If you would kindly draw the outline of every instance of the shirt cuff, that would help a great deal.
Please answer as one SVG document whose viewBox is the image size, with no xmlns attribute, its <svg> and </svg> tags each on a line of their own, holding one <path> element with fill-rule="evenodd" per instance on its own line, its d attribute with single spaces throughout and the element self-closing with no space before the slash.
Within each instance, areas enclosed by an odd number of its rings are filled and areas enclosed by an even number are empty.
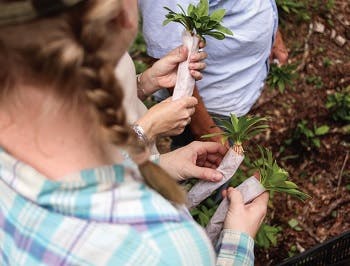
<svg viewBox="0 0 350 266">
<path fill-rule="evenodd" d="M 221 233 L 216 249 L 218 252 L 217 262 L 216 265 L 221 266 L 235 265 L 250 266 L 254 266 L 254 240 L 247 234 L 228 229 L 224 229 Z"/>
<path fill-rule="evenodd" d="M 152 154 L 150 157 L 150 161 L 152 161 L 154 163 L 159 164 L 160 158 L 160 154 L 158 153 L 156 154 Z"/>
</svg>

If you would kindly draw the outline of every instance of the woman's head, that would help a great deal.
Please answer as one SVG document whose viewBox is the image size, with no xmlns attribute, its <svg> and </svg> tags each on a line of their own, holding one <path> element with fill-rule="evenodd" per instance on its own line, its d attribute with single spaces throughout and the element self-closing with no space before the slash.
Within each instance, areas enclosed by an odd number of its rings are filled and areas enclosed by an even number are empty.
<svg viewBox="0 0 350 266">
<path fill-rule="evenodd" d="M 119 59 L 125 52 L 131 43 L 137 27 L 137 18 L 133 17 L 136 10 L 129 11 L 133 6 L 127 1 L 115 0 L 93 1 L 69 0 L 65 2 L 78 3 L 65 9 L 55 4 L 63 1 L 32 1 L 8 1 L 0 0 L 1 11 L 6 13 L 6 8 L 11 11 L 17 9 L 17 19 L 12 22 L 7 19 L 0 20 L 0 65 L 8 67 L 0 69 L 0 102 L 11 102 L 23 87 L 33 87 L 39 90 L 49 90 L 65 102 L 78 102 L 82 104 L 90 103 L 102 122 L 103 126 L 118 125 L 122 126 L 119 130 L 121 142 L 125 142 L 128 134 L 120 129 L 125 128 L 124 112 L 121 107 L 122 92 L 114 77 L 114 67 Z M 41 14 L 45 16 L 29 20 L 35 14 Z M 54 12 L 55 7 L 59 12 Z"/>
<path fill-rule="evenodd" d="M 128 148 L 131 154 L 142 153 L 146 148 L 136 140 L 136 136 L 126 124 L 125 113 L 122 107 L 123 93 L 114 75 L 114 69 L 119 58 L 126 52 L 136 33 L 137 27 L 137 7 L 136 0 L 66 0 L 62 2 L 73 3 L 68 9 L 63 8 L 59 10 L 49 9 L 60 1 L 34 0 L 22 0 L 14 1 L 0 0 L 0 14 L 11 4 L 31 4 L 40 16 L 34 19 L 18 19 L 12 23 L 8 20 L 2 24 L 0 15 L 0 65 L 7 68 L 0 68 L 0 103 L 4 104 L 16 100 L 15 96 L 29 86 L 45 93 L 54 95 L 56 99 L 69 108 L 73 104 L 81 106 L 90 106 L 90 115 L 110 142 L 116 145 Z M 165 173 L 159 168 L 148 162 L 144 162 L 139 168 L 150 185 L 158 190 L 167 197 L 177 202 L 183 202 L 183 198 L 178 198 L 175 182 L 168 182 Z M 39 5 L 45 9 L 36 9 Z"/>
</svg>

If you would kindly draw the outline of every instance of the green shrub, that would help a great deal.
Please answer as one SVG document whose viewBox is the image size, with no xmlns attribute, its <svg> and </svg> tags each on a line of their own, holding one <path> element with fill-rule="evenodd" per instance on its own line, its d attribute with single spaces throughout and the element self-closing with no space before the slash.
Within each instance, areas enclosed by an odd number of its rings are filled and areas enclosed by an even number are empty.
<svg viewBox="0 0 350 266">
<path fill-rule="evenodd" d="M 277 89 L 281 92 L 279 93 L 284 93 L 285 89 L 293 84 L 293 80 L 295 79 L 297 75 L 294 71 L 296 67 L 294 66 L 296 65 L 287 65 L 279 66 L 275 64 L 271 64 L 270 71 L 267 79 L 267 83 L 271 89 Z"/>
<path fill-rule="evenodd" d="M 336 121 L 345 122 L 350 122 L 350 86 L 349 86 L 341 92 L 337 92 L 328 96 L 326 104 L 327 110 L 328 108 L 331 113 L 332 118 Z"/>
</svg>

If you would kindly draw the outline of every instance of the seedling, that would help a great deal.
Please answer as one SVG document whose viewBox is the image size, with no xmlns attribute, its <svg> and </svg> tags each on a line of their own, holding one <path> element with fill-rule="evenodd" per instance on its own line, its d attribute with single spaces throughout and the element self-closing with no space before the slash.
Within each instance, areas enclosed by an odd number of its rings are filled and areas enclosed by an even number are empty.
<svg viewBox="0 0 350 266">
<path fill-rule="evenodd" d="M 249 203 L 265 191 L 286 193 L 302 201 L 310 198 L 309 195 L 299 190 L 298 186 L 294 183 L 287 180 L 288 176 L 288 172 L 278 166 L 277 162 L 272 158 L 272 152 L 264 148 L 260 148 L 261 155 L 262 157 L 253 163 L 259 170 L 260 180 L 253 176 L 247 179 L 235 189 L 240 191 L 242 195 L 244 203 Z M 226 197 L 220 204 L 206 228 L 207 233 L 213 244 L 215 244 L 217 240 L 223 224 L 228 209 L 229 203 Z"/>
<path fill-rule="evenodd" d="M 184 8 L 180 5 L 178 6 L 181 12 L 177 13 L 167 7 L 163 7 L 169 12 L 166 16 L 166 20 L 162 24 L 166 25 L 171 22 L 176 22 L 182 24 L 185 29 L 182 36 L 183 43 L 189 51 L 188 60 L 179 65 L 177 76 L 177 80 L 172 99 L 175 100 L 185 96 L 192 96 L 195 81 L 192 77 L 188 68 L 190 56 L 195 53 L 198 52 L 200 40 L 204 40 L 206 35 L 213 37 L 216 39 L 221 40 L 225 38 L 225 35 L 233 35 L 232 31 L 221 24 L 224 16 L 226 12 L 225 9 L 218 9 L 209 14 L 209 4 L 208 0 L 201 0 L 196 6 L 192 4 L 189 5 L 186 12 Z"/>
<path fill-rule="evenodd" d="M 332 117 L 335 121 L 346 122 L 350 122 L 350 86 L 349 86 L 341 92 L 337 92 L 328 96 L 326 104 L 326 108 L 332 113 Z"/>
<path fill-rule="evenodd" d="M 314 123 L 313 128 L 309 128 L 308 126 L 308 122 L 305 120 L 301 120 L 297 125 L 297 127 L 294 132 L 291 142 L 295 142 L 298 141 L 305 149 L 309 151 L 313 148 L 320 148 L 321 146 L 320 138 L 319 137 L 328 133 L 330 128 L 326 125 L 324 125 L 317 127 Z"/>
<path fill-rule="evenodd" d="M 298 17 L 298 19 L 305 21 L 306 21 L 310 20 L 310 16 L 307 10 L 306 4 L 302 2 L 304 1 L 284 0 L 276 0 L 277 8 L 278 6 L 279 11 L 287 17 L 292 13 Z"/>
<path fill-rule="evenodd" d="M 280 93 L 284 93 L 284 92 L 287 87 L 292 85 L 293 81 L 296 77 L 296 74 L 294 73 L 295 67 L 294 65 L 287 65 L 279 66 L 275 64 L 271 64 L 270 71 L 267 80 L 267 84 L 268 84 L 270 88 L 278 89 Z"/>
<path fill-rule="evenodd" d="M 206 198 L 212 194 L 212 192 L 230 180 L 244 159 L 244 154 L 243 143 L 251 138 L 267 129 L 269 127 L 266 123 L 267 119 L 263 118 L 245 116 L 238 118 L 232 113 L 229 121 L 222 119 L 216 119 L 218 125 L 224 132 L 205 135 L 201 138 L 209 138 L 215 136 L 221 136 L 223 142 L 229 141 L 233 143 L 233 145 L 226 154 L 217 170 L 221 172 L 224 176 L 222 180 L 218 182 L 198 181 L 191 189 L 188 194 L 188 207 L 192 208 L 196 206 Z"/>
<path fill-rule="evenodd" d="M 278 235 L 282 230 L 283 229 L 279 226 L 271 226 L 265 223 L 263 223 L 260 228 L 255 238 L 255 242 L 257 246 L 262 248 L 266 249 L 270 248 L 271 245 L 274 246 L 278 245 L 277 244 L 277 239 Z"/>
<path fill-rule="evenodd" d="M 309 195 L 299 190 L 298 186 L 293 182 L 287 180 L 289 175 L 287 171 L 279 167 L 277 163 L 273 157 L 271 151 L 267 149 L 259 147 L 261 154 L 261 158 L 254 163 L 257 168 L 259 168 L 260 178 L 260 182 L 263 187 L 268 191 L 275 192 L 279 192 L 286 193 L 302 201 L 312 198 Z"/>
</svg>

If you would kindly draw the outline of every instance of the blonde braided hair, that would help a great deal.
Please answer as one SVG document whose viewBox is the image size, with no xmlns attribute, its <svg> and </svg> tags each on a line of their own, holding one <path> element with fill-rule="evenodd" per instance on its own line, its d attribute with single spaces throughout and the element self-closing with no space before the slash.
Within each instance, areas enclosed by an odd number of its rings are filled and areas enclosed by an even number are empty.
<svg viewBox="0 0 350 266">
<path fill-rule="evenodd" d="M 136 135 L 127 124 L 125 112 L 122 106 L 123 92 L 115 77 L 114 69 L 119 58 L 115 58 L 108 47 L 110 29 L 107 24 L 120 12 L 120 1 L 114 0 L 99 1 L 95 0 L 79 6 L 63 15 L 47 19 L 42 19 L 31 25 L 23 25 L 8 27 L 0 30 L 0 64 L 2 57 L 16 65 L 21 64 L 26 71 L 31 68 L 30 73 L 41 78 L 40 82 L 45 82 L 54 86 L 60 95 L 71 99 L 76 98 L 79 103 L 86 101 L 91 104 L 94 113 L 97 117 L 102 130 L 113 144 L 127 149 L 132 156 L 146 151 L 147 147 L 138 141 Z M 184 192 L 172 178 L 159 166 L 149 161 L 146 161 L 137 166 L 147 184 L 169 200 L 175 203 L 181 204 L 185 202 Z M 10 70 L 0 70 L 0 77 L 6 77 L 6 79 L 0 79 L 0 86 L 6 86 L 8 90 L 13 85 L 10 81 L 13 74 Z M 32 35 L 30 41 L 23 42 L 19 41 L 22 31 L 28 32 Z M 15 33 L 18 37 L 6 38 L 9 32 Z M 37 27 L 45 23 L 45 30 Z M 39 36 L 43 38 L 35 38 Z"/>
</svg>

